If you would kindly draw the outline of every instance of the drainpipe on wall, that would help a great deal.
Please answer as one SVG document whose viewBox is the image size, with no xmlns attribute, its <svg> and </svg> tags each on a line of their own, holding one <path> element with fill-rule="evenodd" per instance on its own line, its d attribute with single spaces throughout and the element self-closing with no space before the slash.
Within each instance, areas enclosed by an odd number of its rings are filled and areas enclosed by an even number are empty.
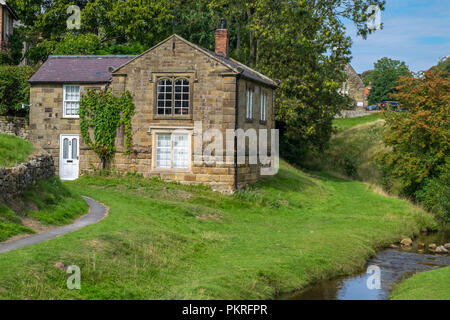
<svg viewBox="0 0 450 320">
<path fill-rule="evenodd" d="M 237 192 L 238 188 L 238 163 L 237 146 L 237 139 L 236 130 L 238 129 L 239 123 L 239 94 L 240 78 L 244 70 L 240 67 L 239 66 L 237 72 L 239 72 L 236 76 L 236 96 L 235 117 L 235 129 L 234 146 L 234 150 L 235 154 L 234 154 L 235 176 L 235 189 Z"/>
</svg>

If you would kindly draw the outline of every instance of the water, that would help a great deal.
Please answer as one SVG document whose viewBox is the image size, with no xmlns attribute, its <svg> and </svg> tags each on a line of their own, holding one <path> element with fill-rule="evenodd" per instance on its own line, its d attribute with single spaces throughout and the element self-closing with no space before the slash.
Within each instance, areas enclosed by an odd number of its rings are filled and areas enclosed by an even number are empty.
<svg viewBox="0 0 450 320">
<path fill-rule="evenodd" d="M 279 299 L 300 300 L 385 300 L 388 298 L 393 286 L 402 280 L 418 272 L 422 272 L 431 270 L 446 266 L 450 266 L 450 259 L 449 255 L 445 256 L 432 254 L 428 249 L 428 244 L 433 243 L 441 245 L 450 241 L 449 232 L 418 236 L 411 247 L 403 249 L 390 249 L 379 252 L 376 256 L 368 262 L 366 267 L 372 265 L 379 266 L 381 273 L 381 289 L 368 289 L 367 282 L 370 276 L 373 280 L 373 272 L 369 273 L 363 272 L 353 276 L 332 280 L 324 281 L 300 291 L 280 296 Z M 419 245 L 422 242 L 424 246 Z"/>
</svg>

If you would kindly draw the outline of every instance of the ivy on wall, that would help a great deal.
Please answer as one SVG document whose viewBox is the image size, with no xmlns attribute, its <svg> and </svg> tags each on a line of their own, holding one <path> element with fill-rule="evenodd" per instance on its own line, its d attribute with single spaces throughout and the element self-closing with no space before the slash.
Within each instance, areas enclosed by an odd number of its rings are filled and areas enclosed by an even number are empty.
<svg viewBox="0 0 450 320">
<path fill-rule="evenodd" d="M 81 134 L 85 143 L 97 154 L 102 161 L 104 169 L 106 167 L 106 163 L 113 158 L 115 150 L 115 139 L 118 127 L 123 125 L 125 134 L 125 151 L 128 155 L 131 150 L 131 142 L 132 138 L 131 127 L 131 119 L 134 114 L 134 104 L 130 93 L 128 90 L 118 97 L 109 91 L 103 92 L 99 92 L 92 90 L 88 90 L 82 95 L 80 103 L 80 122 Z"/>
</svg>

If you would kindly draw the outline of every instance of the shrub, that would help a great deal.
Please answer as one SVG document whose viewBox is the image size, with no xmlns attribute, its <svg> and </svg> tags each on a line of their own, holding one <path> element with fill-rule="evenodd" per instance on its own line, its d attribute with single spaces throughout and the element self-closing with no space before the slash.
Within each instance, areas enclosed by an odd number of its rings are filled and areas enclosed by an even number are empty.
<svg viewBox="0 0 450 320">
<path fill-rule="evenodd" d="M 10 66 L 2 65 L 0 68 L 0 114 L 14 113 L 22 109 L 22 103 L 29 104 L 29 85 L 28 80 L 34 72 L 34 68 L 27 66 Z"/>
<path fill-rule="evenodd" d="M 12 65 L 13 63 L 12 59 L 8 51 L 6 50 L 2 51 L 0 51 L 0 65 Z"/>
<path fill-rule="evenodd" d="M 398 92 L 395 96 L 409 111 L 404 113 L 388 112 L 385 115 L 387 127 L 383 141 L 391 150 L 380 153 L 378 157 L 387 175 L 400 181 L 402 194 L 414 198 L 418 198 L 427 207 L 440 212 L 447 207 L 446 200 L 440 200 L 441 194 L 445 199 L 446 185 L 450 182 L 444 178 L 449 176 L 450 128 L 450 80 L 444 72 L 437 70 L 427 71 L 421 78 L 406 77 L 401 78 L 400 85 L 396 88 Z"/>
<path fill-rule="evenodd" d="M 423 187 L 419 190 L 415 194 L 417 201 L 421 203 L 425 208 L 435 213 L 443 222 L 448 223 L 450 222 L 450 162 L 448 162 L 446 170 L 439 177 L 432 179 L 427 179 L 425 182 Z"/>
</svg>

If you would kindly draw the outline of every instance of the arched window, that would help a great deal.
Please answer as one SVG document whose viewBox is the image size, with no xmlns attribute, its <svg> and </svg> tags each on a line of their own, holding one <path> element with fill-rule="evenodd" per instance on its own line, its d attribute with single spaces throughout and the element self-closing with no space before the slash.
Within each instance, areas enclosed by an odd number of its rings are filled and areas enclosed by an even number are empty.
<svg viewBox="0 0 450 320">
<path fill-rule="evenodd" d="M 178 78 L 175 76 L 171 77 L 164 77 L 157 82 L 157 107 L 156 114 L 159 116 L 188 116 L 190 112 L 190 98 L 191 100 L 190 91 L 190 81 L 186 78 Z"/>
<path fill-rule="evenodd" d="M 189 112 L 189 96 L 190 92 L 189 87 L 189 81 L 186 79 L 177 79 L 175 82 L 175 91 L 174 106 L 175 106 L 174 110 L 176 115 L 187 115 Z"/>
<path fill-rule="evenodd" d="M 173 94 L 172 81 L 169 79 L 162 79 L 158 81 L 157 92 L 158 90 L 157 103 L 157 111 L 158 115 L 171 115 L 172 113 L 172 102 Z"/>
</svg>

